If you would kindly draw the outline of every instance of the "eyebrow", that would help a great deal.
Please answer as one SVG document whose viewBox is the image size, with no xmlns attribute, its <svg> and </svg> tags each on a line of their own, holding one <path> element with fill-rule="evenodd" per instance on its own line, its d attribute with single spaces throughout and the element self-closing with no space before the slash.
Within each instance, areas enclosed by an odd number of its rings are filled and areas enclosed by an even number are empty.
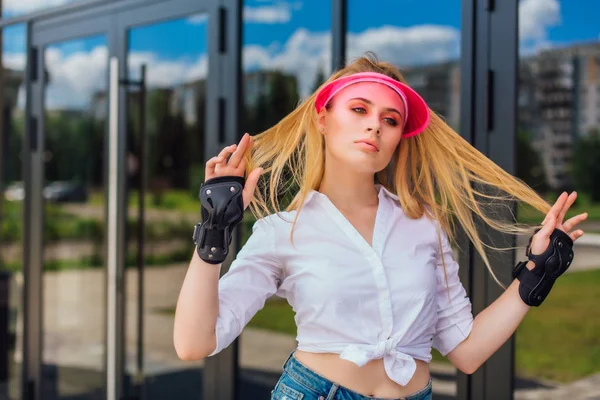
<svg viewBox="0 0 600 400">
<path fill-rule="evenodd" d="M 375 104 L 371 101 L 365 98 L 360 97 L 356 97 L 349 100 L 347 101 L 360 100 L 370 105 L 374 105 Z M 386 108 L 385 110 L 390 112 L 394 112 L 403 117 L 403 114 L 396 109 L 394 108 Z"/>
</svg>

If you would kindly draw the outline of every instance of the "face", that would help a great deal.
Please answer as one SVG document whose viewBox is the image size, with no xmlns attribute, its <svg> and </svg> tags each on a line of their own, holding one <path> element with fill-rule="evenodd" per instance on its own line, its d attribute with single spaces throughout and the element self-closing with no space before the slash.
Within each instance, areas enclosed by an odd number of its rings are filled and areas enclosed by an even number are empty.
<svg viewBox="0 0 600 400">
<path fill-rule="evenodd" d="M 388 164 L 401 139 L 405 113 L 404 103 L 398 94 L 392 89 L 385 85 L 373 82 L 361 82 L 349 86 L 339 92 L 332 100 L 332 105 L 329 110 L 324 109 L 320 112 L 318 121 L 319 129 L 323 132 L 326 143 L 326 157 L 338 164 L 344 164 L 344 168 L 354 169 L 358 172 L 375 173 L 384 169 Z"/>
</svg>

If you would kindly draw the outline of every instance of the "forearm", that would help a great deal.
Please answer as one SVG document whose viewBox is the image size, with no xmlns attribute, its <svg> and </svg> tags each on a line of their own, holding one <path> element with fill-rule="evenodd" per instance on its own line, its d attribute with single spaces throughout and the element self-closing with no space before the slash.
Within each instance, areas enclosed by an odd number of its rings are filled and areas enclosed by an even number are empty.
<svg viewBox="0 0 600 400">
<path fill-rule="evenodd" d="M 210 264 L 203 261 L 195 250 L 187 272 L 177 302 L 174 326 L 174 343 L 178 356 L 183 359 L 197 359 L 202 358 L 209 354 L 215 346 L 215 328 L 219 310 L 218 287 L 221 265 Z"/>
<path fill-rule="evenodd" d="M 520 281 L 514 280 L 501 296 L 475 317 L 470 336 L 448 355 L 448 359 L 465 372 L 470 373 L 475 371 L 511 337 L 524 318 L 530 308 L 520 297 L 518 292 Z"/>
</svg>

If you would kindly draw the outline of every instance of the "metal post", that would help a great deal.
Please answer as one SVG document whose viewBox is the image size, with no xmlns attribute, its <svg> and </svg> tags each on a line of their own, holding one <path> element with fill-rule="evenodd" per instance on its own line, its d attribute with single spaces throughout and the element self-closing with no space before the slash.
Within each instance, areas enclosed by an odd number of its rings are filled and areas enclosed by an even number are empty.
<svg viewBox="0 0 600 400">
<path fill-rule="evenodd" d="M 140 137 L 139 152 L 139 207 L 137 231 L 138 241 L 138 308 L 137 367 L 137 383 L 139 386 L 139 399 L 143 398 L 142 393 L 143 389 L 144 369 L 144 272 L 145 216 L 145 200 L 146 178 L 146 132 L 145 128 L 146 118 L 146 65 L 141 65 L 141 74 L 139 86 L 139 133 Z"/>
<path fill-rule="evenodd" d="M 118 294 L 118 269 L 117 214 L 118 200 L 117 196 L 118 186 L 118 116 L 119 94 L 119 62 L 117 57 L 110 57 L 109 101 L 108 170 L 108 194 L 107 267 L 108 290 L 107 303 L 107 400 L 118 400 L 120 391 L 120 378 L 117 371 L 118 327 L 117 317 L 119 313 L 117 300 Z"/>
<path fill-rule="evenodd" d="M 139 162 L 138 203 L 137 242 L 136 254 L 138 294 L 137 301 L 137 341 L 136 374 L 134 382 L 137 392 L 137 399 L 143 399 L 144 361 L 144 273 L 145 268 L 144 259 L 145 251 L 144 247 L 145 239 L 145 209 L 146 179 L 146 156 L 147 152 L 146 123 L 146 65 L 142 64 L 140 70 L 140 80 L 136 81 L 125 79 L 119 80 L 119 84 L 125 86 L 133 86 L 138 88 L 138 97 L 139 107 L 138 111 L 139 123 L 139 137 L 138 154 Z"/>
<path fill-rule="evenodd" d="M 345 66 L 346 58 L 347 13 L 347 0 L 332 0 L 332 18 L 331 22 L 332 46 L 332 61 L 331 70 L 334 71 Z"/>
<path fill-rule="evenodd" d="M 475 0 L 463 4 L 463 44 L 462 81 L 463 107 L 460 132 L 470 143 L 509 173 L 514 173 L 516 110 L 517 16 L 518 0 L 492 2 L 488 0 Z M 490 399 L 509 400 L 513 399 L 514 363 L 514 339 L 512 337 L 472 376 L 458 375 L 458 400 Z M 461 256 L 461 264 L 469 267 L 460 274 L 466 282 L 467 290 L 472 301 L 474 314 L 481 312 L 500 296 L 503 291 L 491 277 L 482 259 L 471 245 L 468 252 Z M 488 256 L 500 279 L 506 284 L 514 261 L 514 252 L 490 252 Z M 514 237 L 487 231 L 483 226 L 479 233 L 486 242 L 492 242 L 498 247 L 513 246 Z M 493 211 L 496 217 L 512 218 L 508 208 L 498 205 Z"/>
</svg>

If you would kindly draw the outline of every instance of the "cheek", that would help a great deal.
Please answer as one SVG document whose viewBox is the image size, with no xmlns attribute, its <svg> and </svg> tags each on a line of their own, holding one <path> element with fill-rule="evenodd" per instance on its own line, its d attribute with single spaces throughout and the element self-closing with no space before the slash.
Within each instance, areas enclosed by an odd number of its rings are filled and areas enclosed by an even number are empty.
<svg viewBox="0 0 600 400">
<path fill-rule="evenodd" d="M 388 151 L 391 155 L 396 149 L 401 140 L 401 132 L 399 131 L 397 132 L 390 132 L 388 136 L 387 134 L 384 140 L 384 144 L 386 153 L 388 153 Z"/>
</svg>

